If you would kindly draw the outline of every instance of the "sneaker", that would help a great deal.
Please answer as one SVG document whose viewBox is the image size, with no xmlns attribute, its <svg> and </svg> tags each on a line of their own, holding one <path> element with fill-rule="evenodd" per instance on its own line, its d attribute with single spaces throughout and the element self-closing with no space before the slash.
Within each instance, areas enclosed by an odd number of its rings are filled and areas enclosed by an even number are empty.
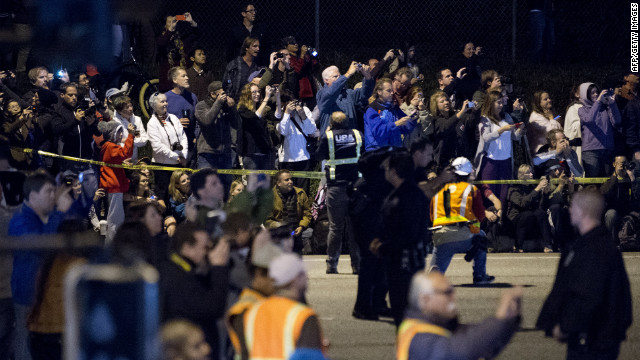
<svg viewBox="0 0 640 360">
<path fill-rule="evenodd" d="M 474 277 L 473 281 L 474 285 L 486 285 L 491 283 L 495 281 L 495 277 L 487 274 L 484 275 L 480 277 Z"/>
<path fill-rule="evenodd" d="M 327 263 L 326 274 L 338 274 L 337 267 Z"/>
</svg>

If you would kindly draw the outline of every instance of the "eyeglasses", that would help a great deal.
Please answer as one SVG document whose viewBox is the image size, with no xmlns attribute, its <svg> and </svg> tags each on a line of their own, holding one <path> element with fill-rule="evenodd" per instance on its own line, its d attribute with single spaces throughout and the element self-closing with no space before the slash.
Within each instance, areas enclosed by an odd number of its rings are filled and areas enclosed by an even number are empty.
<svg viewBox="0 0 640 360">
<path fill-rule="evenodd" d="M 251 91 L 251 94 L 260 94 L 260 90 L 255 90 L 257 91 Z"/>
<path fill-rule="evenodd" d="M 254 9 L 250 9 L 252 10 L 246 10 L 243 12 L 248 13 L 254 13 L 254 15 L 257 11 Z"/>
</svg>

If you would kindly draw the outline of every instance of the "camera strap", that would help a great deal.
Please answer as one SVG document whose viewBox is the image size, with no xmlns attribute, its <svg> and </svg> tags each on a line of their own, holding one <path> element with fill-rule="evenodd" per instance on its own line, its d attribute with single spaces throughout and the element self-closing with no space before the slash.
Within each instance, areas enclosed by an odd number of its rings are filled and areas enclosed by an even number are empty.
<svg viewBox="0 0 640 360">
<path fill-rule="evenodd" d="M 179 138 L 179 136 L 177 130 L 171 120 L 169 115 L 167 115 L 167 117 L 164 121 L 162 120 L 158 117 L 158 119 L 160 122 L 167 136 L 168 141 L 171 148 L 172 142 L 168 133 L 165 126 L 165 122 L 167 122 L 171 123 L 172 127 L 173 128 L 176 135 L 176 142 L 180 143 Z"/>
</svg>

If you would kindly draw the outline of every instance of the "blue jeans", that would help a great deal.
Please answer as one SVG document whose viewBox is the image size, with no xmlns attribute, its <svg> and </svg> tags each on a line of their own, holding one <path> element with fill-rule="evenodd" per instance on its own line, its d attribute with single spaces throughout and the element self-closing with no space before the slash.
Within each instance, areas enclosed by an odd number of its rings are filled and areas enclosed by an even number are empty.
<svg viewBox="0 0 640 360">
<path fill-rule="evenodd" d="M 197 159 L 197 168 L 200 169 L 206 168 L 225 169 L 232 169 L 233 155 L 232 153 L 224 153 L 220 154 L 208 153 L 199 153 Z M 230 186 L 232 181 L 232 175 L 224 174 L 217 174 L 224 187 L 225 195 L 229 193 Z"/>
<path fill-rule="evenodd" d="M 442 273 L 444 274 L 449 265 L 454 254 L 467 252 L 472 246 L 472 241 L 470 237 L 468 240 L 450 242 L 438 245 L 435 245 L 431 261 L 430 267 L 437 266 Z M 473 260 L 473 277 L 475 278 L 484 276 L 486 273 L 486 251 L 478 250 Z"/>
<path fill-rule="evenodd" d="M 587 177 L 608 177 L 612 175 L 613 169 L 613 151 L 604 149 L 598 150 L 586 150 L 582 149 L 582 160 L 586 178 Z"/>
<path fill-rule="evenodd" d="M 27 318 L 31 308 L 30 306 L 14 303 L 15 319 L 15 323 L 14 352 L 15 360 L 31 360 L 31 356 L 29 342 L 29 332 L 27 326 Z"/>
</svg>

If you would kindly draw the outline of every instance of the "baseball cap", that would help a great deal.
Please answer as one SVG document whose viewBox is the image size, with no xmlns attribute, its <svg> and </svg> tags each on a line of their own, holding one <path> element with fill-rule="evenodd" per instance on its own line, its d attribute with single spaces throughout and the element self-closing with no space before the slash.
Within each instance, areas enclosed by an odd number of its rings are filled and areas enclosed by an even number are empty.
<svg viewBox="0 0 640 360">
<path fill-rule="evenodd" d="M 124 92 L 119 89 L 115 88 L 111 88 L 107 90 L 105 94 L 106 98 L 108 98 L 108 99 L 115 95 L 123 93 Z"/>
<path fill-rule="evenodd" d="M 291 253 L 285 253 L 273 259 L 269 265 L 269 275 L 274 281 L 274 286 L 280 287 L 288 284 L 294 280 L 297 276 L 305 271 L 304 263 L 303 262 L 299 255 Z"/>
<path fill-rule="evenodd" d="M 455 168 L 454 172 L 459 175 L 469 175 L 473 171 L 473 167 L 471 163 L 467 158 L 463 157 L 459 157 L 455 159 L 454 160 L 451 165 Z"/>
</svg>

